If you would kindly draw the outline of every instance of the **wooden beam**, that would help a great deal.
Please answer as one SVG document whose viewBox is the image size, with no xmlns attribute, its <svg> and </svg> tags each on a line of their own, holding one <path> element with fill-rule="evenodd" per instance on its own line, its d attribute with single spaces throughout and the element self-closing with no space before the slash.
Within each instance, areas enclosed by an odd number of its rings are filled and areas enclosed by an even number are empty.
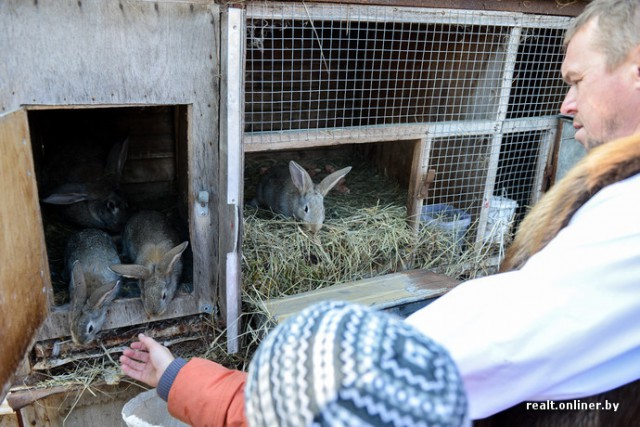
<svg viewBox="0 0 640 427">
<path fill-rule="evenodd" d="M 368 126 L 352 128 L 342 128 L 277 132 L 249 133 L 244 134 L 243 147 L 245 153 L 316 147 L 323 147 L 335 145 L 381 142 L 404 140 L 415 140 L 425 138 L 429 130 L 428 126 L 424 124 L 415 125 L 397 124 L 398 125 Z"/>
<path fill-rule="evenodd" d="M 434 181 L 435 181 L 435 177 L 436 173 L 435 169 L 429 169 L 426 177 L 422 183 L 422 184 L 419 190 L 418 197 L 422 199 L 426 199 L 428 196 L 430 188 Z"/>
<path fill-rule="evenodd" d="M 424 201 L 424 198 L 420 196 L 421 191 L 420 187 L 424 178 L 423 166 L 423 162 L 425 142 L 425 138 L 421 138 L 414 144 L 410 170 L 410 174 L 407 207 L 407 218 L 409 226 L 414 230 L 417 231 L 419 227 L 421 209 Z"/>
<path fill-rule="evenodd" d="M 558 15 L 559 16 L 577 16 L 584 8 L 588 4 L 588 0 L 351 0 L 347 1 L 341 0 L 309 0 L 308 3 L 313 3 L 317 2 L 328 3 L 384 6 L 409 7 L 479 10 L 513 12 L 519 12 L 531 14 Z M 298 0 L 288 0 L 284 2 L 292 2 Z"/>
<path fill-rule="evenodd" d="M 62 386 L 57 386 L 39 389 L 29 389 L 12 392 L 7 396 L 7 401 L 9 405 L 14 411 L 18 411 L 26 406 L 30 405 L 37 401 L 50 396 L 63 393 L 65 394 L 79 390 L 85 387 L 84 385 L 74 384 L 76 385 Z"/>
<path fill-rule="evenodd" d="M 141 332 L 153 337 L 164 345 L 169 347 L 177 343 L 202 339 L 204 337 L 210 337 L 212 333 L 209 317 L 206 313 L 193 316 L 146 323 L 137 327 L 129 327 L 125 330 L 111 330 L 102 332 L 99 342 L 83 345 L 74 343 L 70 340 L 51 339 L 37 342 L 33 347 L 34 364 L 30 367 L 34 371 L 49 370 L 72 362 L 76 362 L 81 360 L 102 358 L 107 354 L 121 353 Z"/>
</svg>

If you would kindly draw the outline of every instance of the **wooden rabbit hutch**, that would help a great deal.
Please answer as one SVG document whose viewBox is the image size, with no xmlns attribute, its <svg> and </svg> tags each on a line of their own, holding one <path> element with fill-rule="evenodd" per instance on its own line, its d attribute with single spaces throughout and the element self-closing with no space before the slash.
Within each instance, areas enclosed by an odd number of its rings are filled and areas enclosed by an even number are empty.
<svg viewBox="0 0 640 427">
<path fill-rule="evenodd" d="M 399 185 L 406 207 L 406 219 L 415 230 L 420 227 L 422 209 L 445 205 L 468 216 L 470 225 L 464 237 L 477 252 L 493 254 L 489 262 L 497 265 L 510 233 L 553 180 L 554 154 L 561 131 L 557 115 L 566 90 L 560 74 L 563 36 L 570 19 L 583 5 L 554 2 L 496 2 L 484 8 L 474 2 L 394 2 L 392 7 L 384 2 L 249 2 L 245 4 L 243 41 L 244 45 L 244 167 L 266 158 L 287 159 L 295 155 L 309 159 L 334 151 L 342 161 L 336 168 L 347 166 L 353 153 L 365 162 L 359 166 L 388 177 Z M 302 296 L 296 295 L 283 301 L 266 301 L 267 312 L 277 317 Z M 512 211 L 507 220 L 496 219 L 496 208 L 507 203 Z M 330 297 L 324 290 L 310 293 L 309 300 Z M 375 193 L 376 188 L 351 189 Z M 502 229 L 495 225 L 503 220 Z"/>
<path fill-rule="evenodd" d="M 407 206 L 406 217 L 416 228 L 422 205 L 443 203 L 468 212 L 474 220 L 469 239 L 479 247 L 485 246 L 491 196 L 506 196 L 518 202 L 518 219 L 552 180 L 553 154 L 559 134 L 556 114 L 565 91 L 559 76 L 563 30 L 585 2 L 534 1 L 461 1 L 243 2 L 236 7 L 207 0 L 161 1 L 7 1 L 0 3 L 0 44 L 5 60 L 0 70 L 0 161 L 3 241 L 0 304 L 3 336 L 15 350 L 3 364 L 2 379 L 20 386 L 31 370 L 65 363 L 67 355 L 104 353 L 105 347 L 116 349 L 138 331 L 163 329 L 168 342 L 201 333 L 211 315 L 227 327 L 228 350 L 239 350 L 242 276 L 242 222 L 247 164 L 262 158 L 282 159 L 330 153 L 347 167 L 351 155 L 361 156 L 365 165 L 397 182 Z M 189 244 L 180 289 L 169 311 L 157 318 L 147 318 L 137 297 L 115 299 L 103 330 L 104 341 L 82 348 L 69 343 L 69 312 L 65 305 L 68 295 L 57 296 L 61 256 L 52 242 L 49 208 L 38 202 L 51 187 L 44 172 L 61 146 L 70 141 L 107 146 L 128 137 L 130 145 L 120 187 L 134 209 L 151 208 L 168 212 Z M 14 425 L 49 423 L 56 426 L 75 408 L 65 425 L 117 425 L 122 402 L 140 390 L 102 384 L 101 395 L 65 400 L 65 388 L 34 393 L 24 399 Z M 63 172 L 70 165 L 61 163 L 57 169 Z M 109 410 L 98 415 L 94 406 Z"/>
</svg>

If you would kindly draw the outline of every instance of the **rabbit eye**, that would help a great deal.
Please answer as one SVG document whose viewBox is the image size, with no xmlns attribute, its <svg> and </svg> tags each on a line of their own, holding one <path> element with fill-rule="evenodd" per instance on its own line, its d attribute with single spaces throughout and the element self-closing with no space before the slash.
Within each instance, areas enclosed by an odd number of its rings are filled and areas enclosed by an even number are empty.
<svg viewBox="0 0 640 427">
<path fill-rule="evenodd" d="M 162 297 L 163 302 L 165 299 L 166 301 L 166 293 L 163 292 Z"/>
<path fill-rule="evenodd" d="M 309 209 L 308 205 L 305 205 L 304 209 L 305 213 L 308 213 Z"/>
<path fill-rule="evenodd" d="M 89 324 L 87 330 L 88 333 L 92 333 L 94 329 L 94 328 L 92 324 Z"/>
</svg>

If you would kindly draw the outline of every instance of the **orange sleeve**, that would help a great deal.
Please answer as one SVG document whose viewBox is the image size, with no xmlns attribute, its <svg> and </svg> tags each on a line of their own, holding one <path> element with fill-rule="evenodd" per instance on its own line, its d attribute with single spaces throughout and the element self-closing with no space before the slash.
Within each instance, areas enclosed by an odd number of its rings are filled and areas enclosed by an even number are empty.
<svg viewBox="0 0 640 427">
<path fill-rule="evenodd" d="M 227 369 L 219 364 L 209 360 L 198 358 L 192 358 L 178 373 L 169 392 L 168 399 L 168 408 L 171 415 L 193 426 L 221 427 L 225 426 L 234 427 L 246 426 L 244 391 L 246 372 Z"/>
</svg>

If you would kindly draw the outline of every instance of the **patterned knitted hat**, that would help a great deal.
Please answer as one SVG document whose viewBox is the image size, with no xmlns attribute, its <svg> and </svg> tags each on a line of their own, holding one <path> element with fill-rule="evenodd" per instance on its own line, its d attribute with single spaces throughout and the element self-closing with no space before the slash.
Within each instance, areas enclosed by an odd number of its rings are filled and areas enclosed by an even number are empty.
<svg viewBox="0 0 640 427">
<path fill-rule="evenodd" d="M 302 426 L 453 426 L 470 425 L 467 416 L 467 402 L 461 378 L 453 361 L 443 348 L 400 319 L 388 314 L 357 305 L 340 302 L 323 302 L 310 307 L 293 316 L 273 330 L 260 345 L 251 362 L 245 390 L 247 419 L 250 427 Z"/>
</svg>

